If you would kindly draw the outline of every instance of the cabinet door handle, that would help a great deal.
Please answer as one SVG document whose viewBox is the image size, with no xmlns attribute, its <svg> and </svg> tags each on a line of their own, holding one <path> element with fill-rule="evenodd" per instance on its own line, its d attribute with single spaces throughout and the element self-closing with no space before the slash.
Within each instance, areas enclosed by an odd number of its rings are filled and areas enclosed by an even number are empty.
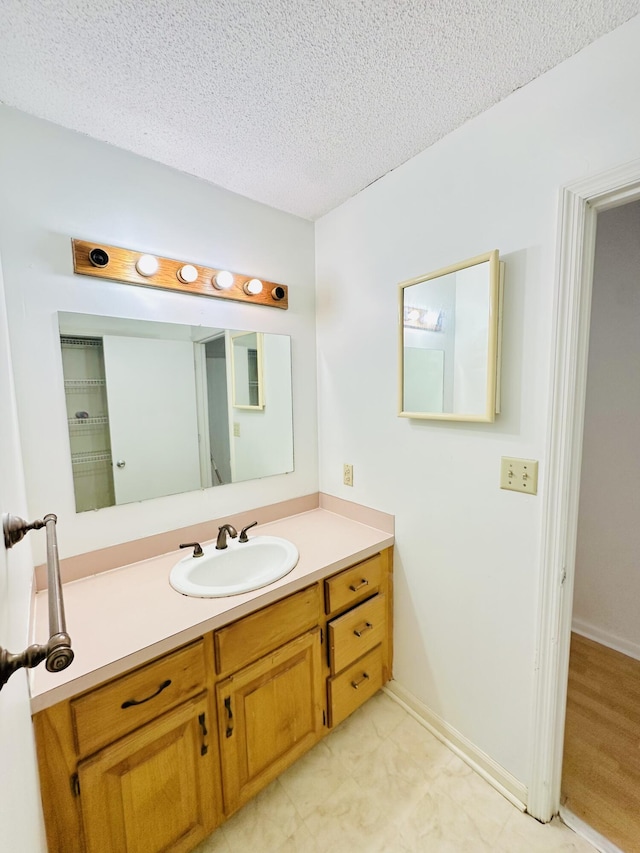
<svg viewBox="0 0 640 853">
<path fill-rule="evenodd" d="M 208 733 L 206 726 L 206 718 L 205 713 L 201 713 L 198 717 L 198 721 L 201 728 L 202 741 L 201 744 L 201 756 L 207 755 L 208 750 L 208 746 L 206 743 L 205 739 Z"/>
<path fill-rule="evenodd" d="M 361 677 L 359 680 L 351 682 L 351 686 L 355 689 L 358 689 L 361 684 L 365 681 L 369 679 L 369 677 L 368 673 L 364 672 L 363 672 Z"/>
<path fill-rule="evenodd" d="M 352 584 L 348 587 L 352 592 L 356 592 L 358 591 L 369 584 L 368 580 L 369 579 L 363 578 L 360 583 L 356 585 Z"/>
<path fill-rule="evenodd" d="M 122 703 L 121 708 L 125 709 L 129 707 L 143 704 L 149 701 L 157 696 L 172 684 L 171 680 L 168 679 L 164 681 L 154 693 L 142 700 L 135 700 L 137 699 L 128 700 Z"/>
<path fill-rule="evenodd" d="M 364 632 L 373 628 L 373 624 L 367 621 L 364 626 L 358 629 L 354 629 L 353 633 L 356 637 L 360 638 Z"/>
<path fill-rule="evenodd" d="M 231 697 L 226 697 L 224 701 L 224 705 L 227 713 L 227 720 L 226 737 L 228 738 L 232 736 L 233 732 L 233 726 L 231 721 L 233 720 L 233 715 L 231 707 Z"/>
</svg>

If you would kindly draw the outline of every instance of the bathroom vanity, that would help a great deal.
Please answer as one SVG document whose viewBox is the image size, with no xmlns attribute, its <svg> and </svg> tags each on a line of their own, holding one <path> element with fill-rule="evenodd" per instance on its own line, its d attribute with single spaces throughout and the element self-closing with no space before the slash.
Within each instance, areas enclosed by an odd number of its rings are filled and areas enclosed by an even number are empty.
<svg viewBox="0 0 640 853">
<path fill-rule="evenodd" d="M 189 599 L 171 590 L 166 600 L 182 612 L 183 629 L 101 667 L 100 650 L 96 647 L 96 670 L 86 657 L 75 680 L 48 690 L 35 686 L 33 705 L 42 797 L 50 853 L 77 851 L 132 853 L 190 850 L 371 696 L 392 676 L 392 537 L 364 525 L 319 510 L 267 526 L 298 540 L 301 559 L 293 573 L 271 587 L 228 599 Z M 67 594 L 70 625 L 78 603 L 101 583 L 136 583 L 136 570 L 155 583 L 168 587 L 164 570 L 175 554 L 73 584 L 77 596 Z M 143 623 L 145 605 L 138 575 L 135 606 Z M 152 617 L 150 626 L 134 629 L 159 633 Z M 307 543 L 316 540 L 315 554 L 309 555 Z M 347 547 L 348 540 L 359 542 L 367 547 Z M 147 659 L 129 669 L 126 661 L 138 660 Z M 167 626 L 172 624 L 171 614 L 164 612 Z M 188 614 L 197 622 L 185 625 Z"/>
</svg>

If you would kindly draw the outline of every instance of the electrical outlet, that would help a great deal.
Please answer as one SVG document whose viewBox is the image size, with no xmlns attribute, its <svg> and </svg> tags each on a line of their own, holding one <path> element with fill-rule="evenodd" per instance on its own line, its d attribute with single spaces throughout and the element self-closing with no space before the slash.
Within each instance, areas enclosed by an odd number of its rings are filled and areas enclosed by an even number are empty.
<svg viewBox="0 0 640 853">
<path fill-rule="evenodd" d="M 537 494 L 538 468 L 538 461 L 536 460 L 502 457 L 501 462 L 500 488 L 509 490 L 513 490 L 534 495 Z"/>
<path fill-rule="evenodd" d="M 349 486 L 353 486 L 353 464 L 343 464 L 343 484 Z"/>
</svg>

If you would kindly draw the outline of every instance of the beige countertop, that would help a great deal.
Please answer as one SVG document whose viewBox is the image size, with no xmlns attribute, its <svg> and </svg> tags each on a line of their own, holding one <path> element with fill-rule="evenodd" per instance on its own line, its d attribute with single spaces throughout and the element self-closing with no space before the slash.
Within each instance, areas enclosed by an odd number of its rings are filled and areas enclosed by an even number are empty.
<svg viewBox="0 0 640 853">
<path fill-rule="evenodd" d="M 298 564 L 287 576 L 264 588 L 231 597 L 206 599 L 182 596 L 169 585 L 169 571 L 185 554 L 177 549 L 163 555 L 64 584 L 63 591 L 68 633 L 71 637 L 75 658 L 67 670 L 50 674 L 43 665 L 30 671 L 31 708 L 34 713 L 88 689 L 302 588 L 325 576 L 366 558 L 393 544 L 395 537 L 390 533 L 324 509 L 315 509 L 259 526 L 259 534 L 285 537 L 297 546 L 300 556 Z M 35 596 L 32 630 L 32 642 L 45 643 L 48 639 L 48 602 L 46 589 Z"/>
</svg>

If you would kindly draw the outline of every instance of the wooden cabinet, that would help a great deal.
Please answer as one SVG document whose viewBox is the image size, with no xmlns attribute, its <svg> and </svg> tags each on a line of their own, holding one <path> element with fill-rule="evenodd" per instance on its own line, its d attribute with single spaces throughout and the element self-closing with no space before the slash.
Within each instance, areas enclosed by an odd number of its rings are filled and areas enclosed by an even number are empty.
<svg viewBox="0 0 640 853">
<path fill-rule="evenodd" d="M 374 694 L 391 676 L 392 642 L 392 604 L 391 553 L 387 550 L 324 581 L 327 616 L 329 677 L 327 681 L 328 719 L 330 727 L 336 726 Z"/>
<path fill-rule="evenodd" d="M 280 647 L 285 643 L 318 625 L 321 618 L 321 610 L 317 583 L 273 604 L 267 606 L 248 616 L 236 621 L 214 633 L 217 673 L 223 675 L 235 671 Z"/>
<path fill-rule="evenodd" d="M 214 752 L 210 748 L 215 741 L 207 695 L 203 694 L 107 747 L 78 765 L 78 775 L 86 853 L 153 853 L 166 850 L 187 853 L 212 832 L 216 824 L 212 805 L 215 801 L 213 768 Z"/>
<path fill-rule="evenodd" d="M 329 661 L 332 674 L 339 672 L 351 663 L 376 646 L 382 643 L 388 626 L 386 615 L 386 602 L 384 594 L 378 594 L 328 623 L 329 647 Z"/>
<path fill-rule="evenodd" d="M 389 549 L 260 609 L 154 661 L 34 715 L 34 723 L 49 853 L 186 853 L 319 740 L 371 696 L 391 677 L 392 553 Z"/>
<path fill-rule="evenodd" d="M 207 686 L 213 679 L 213 656 L 210 640 L 202 639 L 70 700 L 34 715 L 41 790 L 49 853 L 150 853 L 190 851 L 222 821 L 215 712 Z"/>
<path fill-rule="evenodd" d="M 324 688 L 322 670 L 320 629 L 316 628 L 243 669 L 218 684 L 216 688 L 219 726 L 219 736 L 225 813 L 229 815 L 254 795 L 318 741 L 323 733 Z"/>
<path fill-rule="evenodd" d="M 338 675 L 328 679 L 329 720 L 332 726 L 336 726 L 377 692 L 385 682 L 382 646 L 379 644 L 370 652 L 356 661 L 346 668 Z"/>
<path fill-rule="evenodd" d="M 91 691 L 71 700 L 70 707 L 77 750 L 78 755 L 87 755 L 146 723 L 193 695 L 205 690 L 207 685 L 204 641 L 201 640 Z"/>
<path fill-rule="evenodd" d="M 335 614 L 373 595 L 381 589 L 386 588 L 390 574 L 390 553 L 385 551 L 359 563 L 336 574 L 324 581 L 325 593 L 325 605 L 327 614 Z"/>
</svg>

